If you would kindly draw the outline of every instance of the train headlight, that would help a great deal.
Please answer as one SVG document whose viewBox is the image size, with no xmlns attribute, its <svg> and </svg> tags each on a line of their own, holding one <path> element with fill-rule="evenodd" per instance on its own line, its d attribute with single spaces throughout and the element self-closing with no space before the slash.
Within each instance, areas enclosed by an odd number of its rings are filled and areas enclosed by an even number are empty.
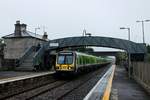
<svg viewBox="0 0 150 100">
<path fill-rule="evenodd" d="M 54 67 L 57 69 L 59 69 L 59 66 Z"/>
<path fill-rule="evenodd" d="M 69 66 L 71 70 L 72 68 L 73 70 L 73 66 Z"/>
<path fill-rule="evenodd" d="M 69 69 L 71 69 L 69 65 L 68 68 Z"/>
</svg>

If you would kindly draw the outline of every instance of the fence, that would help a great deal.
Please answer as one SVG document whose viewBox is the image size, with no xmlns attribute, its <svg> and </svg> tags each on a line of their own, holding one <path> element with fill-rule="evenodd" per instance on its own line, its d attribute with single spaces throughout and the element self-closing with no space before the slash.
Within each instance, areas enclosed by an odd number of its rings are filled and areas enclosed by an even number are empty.
<svg viewBox="0 0 150 100">
<path fill-rule="evenodd" d="M 133 78 L 145 88 L 148 92 L 150 95 L 150 63 L 142 62 L 132 62 L 133 70 Z"/>
</svg>

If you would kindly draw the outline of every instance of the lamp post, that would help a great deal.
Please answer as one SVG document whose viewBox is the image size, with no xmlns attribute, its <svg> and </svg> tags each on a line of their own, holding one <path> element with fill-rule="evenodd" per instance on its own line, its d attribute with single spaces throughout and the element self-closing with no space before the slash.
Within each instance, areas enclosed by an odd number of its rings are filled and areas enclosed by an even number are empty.
<svg viewBox="0 0 150 100">
<path fill-rule="evenodd" d="M 83 32 L 83 37 L 84 37 L 86 33 L 86 29 L 84 29 Z"/>
<path fill-rule="evenodd" d="M 85 33 L 85 36 L 87 36 L 91 37 L 92 34 L 90 33 Z"/>
<path fill-rule="evenodd" d="M 143 39 L 143 44 L 145 44 L 145 40 L 144 31 L 144 22 L 150 22 L 150 20 L 138 20 L 136 21 L 137 23 L 141 22 L 142 23 L 142 27 Z"/>
<path fill-rule="evenodd" d="M 87 33 L 85 28 L 83 31 L 83 38 L 85 36 L 89 36 L 89 38 L 92 34 L 91 33 Z"/>
<path fill-rule="evenodd" d="M 129 50 L 128 52 L 128 75 L 130 79 L 131 77 L 131 58 L 130 55 L 131 57 Z M 127 29 L 128 31 L 128 39 L 130 42 L 130 28 L 128 27 L 120 27 L 120 29 Z"/>
<path fill-rule="evenodd" d="M 130 42 L 130 28 L 122 27 L 119 28 L 122 29 L 127 29 L 128 31 L 128 39 Z"/>
</svg>

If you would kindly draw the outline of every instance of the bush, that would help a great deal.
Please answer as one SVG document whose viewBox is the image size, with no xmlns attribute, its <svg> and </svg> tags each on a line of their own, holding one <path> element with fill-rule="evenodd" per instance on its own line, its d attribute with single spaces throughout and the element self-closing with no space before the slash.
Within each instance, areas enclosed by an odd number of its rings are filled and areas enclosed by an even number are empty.
<svg viewBox="0 0 150 100">
<path fill-rule="evenodd" d="M 149 52 L 146 56 L 145 61 L 150 63 L 150 54 Z"/>
</svg>

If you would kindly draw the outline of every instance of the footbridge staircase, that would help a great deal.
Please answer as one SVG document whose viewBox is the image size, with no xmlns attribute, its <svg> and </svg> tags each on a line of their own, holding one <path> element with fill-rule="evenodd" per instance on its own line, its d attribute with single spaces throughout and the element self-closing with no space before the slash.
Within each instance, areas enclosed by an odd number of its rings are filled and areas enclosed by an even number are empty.
<svg viewBox="0 0 150 100">
<path fill-rule="evenodd" d="M 14 70 L 17 70 L 22 71 L 20 70 L 25 71 L 29 71 L 36 70 L 41 68 L 44 62 L 43 59 L 44 61 L 44 54 L 46 45 L 44 44 L 39 47 L 41 48 L 38 48 L 34 46 L 32 46 L 26 50 L 22 57 L 20 57 L 16 63 L 16 69 Z"/>
</svg>

